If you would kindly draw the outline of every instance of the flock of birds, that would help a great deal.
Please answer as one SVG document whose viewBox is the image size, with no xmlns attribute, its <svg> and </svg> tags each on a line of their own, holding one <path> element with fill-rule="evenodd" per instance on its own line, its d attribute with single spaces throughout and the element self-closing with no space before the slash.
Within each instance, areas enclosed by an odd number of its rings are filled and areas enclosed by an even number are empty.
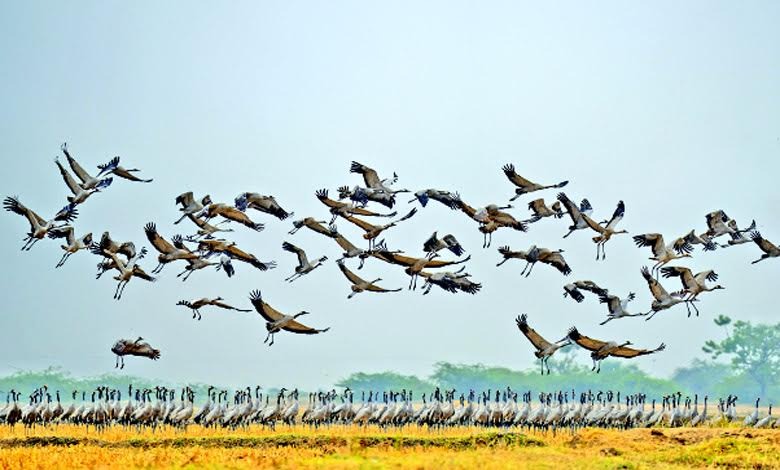
<svg viewBox="0 0 780 470">
<path fill-rule="evenodd" d="M 191 222 L 189 235 L 163 236 L 152 221 L 144 226 L 145 237 L 157 254 L 157 266 L 149 272 L 140 265 L 149 251 L 131 241 L 114 240 L 107 230 L 95 240 L 90 232 L 77 237 L 73 223 L 88 198 L 110 187 L 115 177 L 139 183 L 153 182 L 136 176 L 139 170 L 122 168 L 119 156 L 99 166 L 94 176 L 79 165 L 64 143 L 61 148 L 72 173 L 57 159 L 56 164 L 69 192 L 66 206 L 46 220 L 14 197 L 4 199 L 4 209 L 27 218 L 30 227 L 21 250 L 31 250 L 42 238 L 64 239 L 62 257 L 55 267 L 61 267 L 73 255 L 84 250 L 99 257 L 97 278 L 110 271 L 116 283 L 114 299 L 121 299 L 129 283 L 136 278 L 152 283 L 169 264 L 183 268 L 176 276 L 185 281 L 195 272 L 212 267 L 230 277 L 235 275 L 240 261 L 263 272 L 277 267 L 276 261 L 264 261 L 225 237 L 235 230 L 262 231 L 265 225 L 253 219 L 259 213 L 284 221 L 295 215 L 282 207 L 273 196 L 243 191 L 232 203 L 214 202 L 208 194 L 198 197 L 187 191 L 174 199 L 180 213 L 175 223 Z M 395 227 L 418 214 L 417 206 L 399 217 L 394 209 L 399 193 L 413 193 L 407 189 L 396 189 L 397 174 L 383 180 L 374 169 L 353 161 L 349 172 L 362 176 L 363 185 L 338 187 L 336 199 L 331 198 L 327 189 L 316 190 L 315 196 L 327 209 L 331 218 L 306 217 L 292 221 L 291 236 L 304 227 L 337 243 L 342 255 L 335 261 L 350 286 L 349 298 L 361 293 L 394 293 L 403 289 L 381 287 L 381 278 L 360 277 L 357 273 L 369 259 L 400 266 L 409 277 L 408 289 L 416 289 L 421 279 L 423 296 L 436 287 L 451 293 L 477 294 L 482 286 L 465 271 L 465 265 L 456 270 L 443 269 L 466 263 L 471 257 L 454 235 L 435 232 L 422 243 L 420 256 L 411 256 L 402 251 L 388 249 L 385 238 Z M 637 246 L 651 248 L 654 265 L 640 270 L 654 299 L 647 312 L 630 312 L 629 305 L 636 293 L 621 297 L 587 279 L 564 284 L 563 295 L 581 303 L 589 292 L 608 308 L 608 316 L 602 324 L 627 317 L 644 316 L 648 321 L 660 312 L 684 303 L 690 316 L 702 294 L 724 288 L 710 284 L 719 278 L 713 269 L 697 273 L 684 266 L 667 266 L 691 257 L 696 245 L 707 251 L 753 242 L 763 254 L 752 263 L 780 256 L 780 248 L 762 237 L 754 221 L 744 230 L 720 209 L 706 215 L 706 229 L 698 233 L 694 230 L 671 240 L 658 233 L 639 234 L 632 237 Z M 542 197 L 529 202 L 530 217 L 523 219 L 509 214 L 512 204 L 474 207 L 463 201 L 457 192 L 426 188 L 415 193 L 409 203 L 417 203 L 424 209 L 432 200 L 469 217 L 483 235 L 483 249 L 491 246 L 493 234 L 501 229 L 525 232 L 541 219 L 570 219 L 563 239 L 579 231 L 589 231 L 596 246 L 596 260 L 605 260 L 607 242 L 628 231 L 619 228 L 627 207 L 620 200 L 610 218 L 597 222 L 587 198 L 577 204 L 562 191 L 550 205 Z M 551 372 L 547 362 L 557 350 L 574 343 L 591 352 L 595 372 L 600 371 L 600 361 L 608 357 L 633 358 L 662 351 L 664 344 L 652 349 L 632 348 L 630 342 L 603 341 L 586 336 L 572 327 L 560 341 L 550 342 L 529 326 L 526 314 L 516 318 L 517 327 L 533 346 L 543 374 Z M 267 332 L 265 342 L 272 346 L 276 334 L 282 331 L 310 335 L 324 333 L 330 328 L 313 328 L 299 319 L 310 312 L 285 313 L 268 304 L 258 289 L 248 294 L 253 308 L 264 319 Z M 533 245 L 522 251 L 501 245 L 499 266 L 513 259 L 526 261 L 520 276 L 530 276 L 536 263 L 549 265 L 567 277 L 572 271 L 561 250 Z M 283 240 L 282 249 L 296 256 L 297 263 L 286 281 L 294 282 L 328 263 L 328 256 L 310 257 L 302 247 Z M 161 351 L 142 339 L 119 339 L 111 349 L 117 356 L 116 367 L 124 367 L 125 355 L 159 359 Z M 510 202 L 534 192 L 567 187 L 568 181 L 543 186 L 521 177 L 510 163 L 501 168 L 514 189 Z M 220 297 L 180 300 L 176 305 L 191 309 L 194 318 L 201 319 L 201 309 L 209 307 L 245 312 L 251 310 L 235 307 Z M 354 245 L 338 228 L 335 221 L 344 221 L 360 229 L 364 242 Z M 658 278 L 679 278 L 683 287 L 678 291 L 668 291 Z M 440 259 L 446 251 L 456 259 Z M 347 266 L 349 262 L 357 263 L 355 270 Z M 369 206 L 381 206 L 391 212 Z"/>
<path fill-rule="evenodd" d="M 624 429 L 644 427 L 708 426 L 734 422 L 753 428 L 780 428 L 780 419 L 772 415 L 771 404 L 767 414 L 761 416 L 758 399 L 753 411 L 738 417 L 736 406 L 737 396 L 718 399 L 717 412 L 709 410 L 709 397 L 704 396 L 701 409 L 698 395 L 683 398 L 681 393 L 673 393 L 649 403 L 645 394 L 622 395 L 611 391 L 590 391 L 578 393 L 573 390 L 539 394 L 535 404 L 530 390 L 521 394 L 510 387 L 478 393 L 473 389 L 456 397 L 456 390 L 437 389 L 421 395 L 421 402 L 415 402 L 414 392 L 409 390 L 363 391 L 357 404 L 352 389 L 324 391 L 309 394 L 306 403 L 300 403 L 298 389 L 264 393 L 261 386 L 249 387 L 234 392 L 208 387 L 205 402 L 195 407 L 195 391 L 188 387 L 179 390 L 160 387 L 139 390 L 130 385 L 124 400 L 122 391 L 103 386 L 91 391 L 73 391 L 68 404 L 62 402 L 59 390 L 52 394 L 45 385 L 30 395 L 28 404 L 19 405 L 20 392 L 10 391 L 5 405 L 0 406 L 0 423 L 13 427 L 19 422 L 27 428 L 65 424 L 91 426 L 100 431 L 114 425 L 155 429 L 166 425 L 182 430 L 192 425 L 214 428 L 238 429 L 260 424 L 274 430 L 277 425 L 305 424 L 314 427 L 339 425 L 392 427 L 419 426 L 431 429 L 460 426 L 499 427 L 517 427 L 538 431 L 575 430 L 585 427 Z"/>
</svg>

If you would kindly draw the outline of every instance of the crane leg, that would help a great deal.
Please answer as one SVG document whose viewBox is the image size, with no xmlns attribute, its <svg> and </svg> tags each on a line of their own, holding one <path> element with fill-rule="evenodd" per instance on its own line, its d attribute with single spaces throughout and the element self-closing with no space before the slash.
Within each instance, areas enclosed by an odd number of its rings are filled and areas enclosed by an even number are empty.
<svg viewBox="0 0 780 470">
<path fill-rule="evenodd" d="M 536 262 L 531 262 L 528 270 L 526 274 L 526 277 L 529 277 Z"/>
</svg>

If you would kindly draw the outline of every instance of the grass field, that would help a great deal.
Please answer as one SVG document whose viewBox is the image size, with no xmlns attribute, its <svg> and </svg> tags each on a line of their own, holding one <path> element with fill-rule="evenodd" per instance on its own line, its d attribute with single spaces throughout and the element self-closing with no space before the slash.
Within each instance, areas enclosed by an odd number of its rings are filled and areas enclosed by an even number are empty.
<svg viewBox="0 0 780 470">
<path fill-rule="evenodd" d="M 80 427 L 64 425 L 48 429 L 41 428 L 25 432 L 21 427 L 0 429 L 0 468 L 8 469 L 89 467 L 94 468 L 120 467 L 124 468 L 177 467 L 202 468 L 550 468 L 676 468 L 707 467 L 745 468 L 780 468 L 780 430 L 757 430 L 734 427 L 718 428 L 639 429 L 626 431 L 591 429 L 572 433 L 524 433 L 470 428 L 452 429 L 435 432 L 413 428 L 385 432 L 376 428 L 338 427 L 316 430 L 301 426 L 270 431 L 260 427 L 240 431 L 212 430 L 194 426 L 184 432 L 169 429 L 137 431 L 115 427 L 100 433 Z"/>
</svg>

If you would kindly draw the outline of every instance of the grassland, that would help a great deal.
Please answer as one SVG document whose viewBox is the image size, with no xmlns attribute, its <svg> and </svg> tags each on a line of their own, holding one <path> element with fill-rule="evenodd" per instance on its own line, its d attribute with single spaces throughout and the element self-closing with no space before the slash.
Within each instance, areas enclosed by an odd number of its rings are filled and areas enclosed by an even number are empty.
<svg viewBox="0 0 780 470">
<path fill-rule="evenodd" d="M 522 433 L 472 428 L 450 429 L 432 432 L 415 428 L 387 431 L 376 428 L 338 427 L 316 430 L 301 426 L 282 428 L 272 431 L 259 427 L 236 431 L 204 429 L 194 426 L 185 432 L 168 429 L 138 431 L 116 427 L 100 432 L 74 426 L 65 425 L 26 431 L 19 427 L 14 430 L 0 428 L 0 469 L 61 468 L 180 468 L 505 468 L 559 469 L 564 468 L 780 468 L 780 430 L 757 430 L 734 427 L 690 429 L 582 430 L 575 433 Z"/>
</svg>

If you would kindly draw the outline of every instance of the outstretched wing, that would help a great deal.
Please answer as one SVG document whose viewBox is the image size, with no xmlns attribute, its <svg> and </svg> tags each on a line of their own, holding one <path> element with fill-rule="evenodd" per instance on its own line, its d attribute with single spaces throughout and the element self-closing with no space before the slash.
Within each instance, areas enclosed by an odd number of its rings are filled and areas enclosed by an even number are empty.
<svg viewBox="0 0 780 470">
<path fill-rule="evenodd" d="M 299 334 L 317 334 L 328 331 L 330 328 L 319 329 L 315 329 L 302 324 L 295 320 L 293 320 L 286 323 L 282 327 L 283 330 L 294 333 Z"/>
<path fill-rule="evenodd" d="M 144 228 L 147 238 L 157 251 L 168 254 L 176 251 L 176 248 L 161 236 L 159 234 L 156 229 L 156 225 L 151 222 L 146 224 Z"/>
<path fill-rule="evenodd" d="M 654 255 L 659 256 L 663 252 L 664 246 L 664 240 L 662 235 L 658 233 L 646 233 L 648 234 L 637 235 L 633 237 L 635 244 L 639 247 L 650 247 Z"/>
<path fill-rule="evenodd" d="M 84 183 L 91 179 L 91 177 L 69 153 L 67 148 L 67 144 L 63 142 L 61 149 L 65 156 L 71 168 L 78 178 Z"/>
<path fill-rule="evenodd" d="M 619 347 L 609 352 L 611 356 L 626 358 L 631 358 L 650 354 L 661 351 L 665 350 L 665 344 L 661 343 L 659 347 L 651 350 L 643 349 L 636 349 L 624 346 Z"/>
<path fill-rule="evenodd" d="M 325 205 L 331 208 L 340 208 L 345 206 L 348 204 L 343 203 L 333 200 L 328 197 L 328 189 L 320 189 L 315 192 L 316 197 Z"/>
<path fill-rule="evenodd" d="M 653 296 L 658 300 L 668 297 L 668 293 L 658 281 L 653 277 L 648 268 L 645 265 L 641 270 L 641 272 L 648 284 L 648 286 Z"/>
<path fill-rule="evenodd" d="M 551 252 L 551 253 L 543 255 L 539 259 L 540 262 L 551 265 L 565 275 L 569 275 L 572 271 L 568 264 L 560 253 Z"/>
<path fill-rule="evenodd" d="M 766 253 L 776 252 L 778 248 L 774 244 L 762 237 L 759 231 L 752 231 L 750 234 L 751 238 L 756 244 L 760 249 Z"/>
<path fill-rule="evenodd" d="M 386 251 L 377 251 L 371 254 L 379 259 L 389 263 L 408 267 L 413 265 L 422 259 L 407 256 L 392 252 Z"/>
<path fill-rule="evenodd" d="M 250 293 L 250 301 L 257 312 L 267 321 L 272 323 L 284 318 L 284 314 L 275 309 L 263 301 L 260 290 L 255 290 Z"/>
<path fill-rule="evenodd" d="M 516 323 L 519 329 L 539 352 L 552 346 L 552 343 L 546 340 L 527 324 L 527 315 L 523 314 L 516 318 Z"/>
<path fill-rule="evenodd" d="M 507 164 L 502 167 L 503 172 L 509 180 L 509 181 L 520 188 L 525 188 L 535 185 L 532 182 L 524 178 L 515 172 L 515 168 L 513 164 Z"/>
<path fill-rule="evenodd" d="M 52 228 L 48 233 L 49 238 L 55 239 L 58 238 L 66 238 L 68 245 L 72 245 L 75 241 L 75 237 L 74 230 L 72 226 L 66 225 Z"/>
<path fill-rule="evenodd" d="M 219 205 L 215 204 L 210 206 L 209 215 L 215 213 L 225 218 L 239 223 L 256 231 L 260 231 L 264 229 L 264 224 L 260 223 L 255 223 L 246 213 L 242 212 L 236 208 L 226 205 Z"/>
<path fill-rule="evenodd" d="M 361 219 L 359 219 L 353 216 L 346 216 L 342 217 L 362 229 L 366 232 L 374 231 L 377 227 Z"/>
<path fill-rule="evenodd" d="M 290 243 L 285 241 L 282 246 L 283 250 L 293 253 L 297 255 L 298 262 L 300 266 L 304 266 L 308 264 L 308 260 L 306 254 L 304 250 Z"/>
<path fill-rule="evenodd" d="M 578 223 L 582 215 L 579 207 L 572 201 L 568 197 L 565 193 L 562 192 L 557 195 L 557 199 L 563 204 L 567 212 L 575 224 Z"/>
<path fill-rule="evenodd" d="M 439 249 L 440 241 L 437 236 L 437 232 L 435 232 L 423 243 L 423 251 L 427 252 L 431 252 L 435 251 Z"/>
<path fill-rule="evenodd" d="M 622 219 L 624 215 L 625 211 L 625 206 L 624 201 L 620 200 L 614 212 L 612 217 L 607 224 L 606 228 L 610 230 L 614 230 L 617 225 Z"/>
<path fill-rule="evenodd" d="M 621 299 L 617 296 L 611 295 L 604 293 L 599 295 L 599 299 L 600 303 L 606 303 L 610 312 L 614 312 L 620 309 Z"/>
<path fill-rule="evenodd" d="M 30 230 L 33 231 L 36 224 L 41 225 L 46 225 L 46 221 L 33 211 L 25 206 L 15 197 L 6 197 L 3 202 L 4 208 L 7 210 L 23 216 L 27 219 L 30 225 Z"/>
<path fill-rule="evenodd" d="M 465 251 L 461 244 L 458 241 L 452 234 L 449 234 L 444 236 L 442 240 L 446 243 L 445 244 L 450 251 L 457 256 L 462 256 Z"/>
<path fill-rule="evenodd" d="M 687 289 L 693 288 L 696 283 L 691 270 L 687 267 L 675 266 L 662 267 L 661 271 L 664 278 L 678 277 L 681 279 L 683 287 Z"/>
<path fill-rule="evenodd" d="M 346 252 L 358 250 L 358 248 L 348 240 L 339 234 L 334 237 L 334 238 L 338 245 Z M 335 226 L 332 232 L 335 232 Z"/>
<path fill-rule="evenodd" d="M 379 188 L 382 186 L 381 181 L 376 171 L 370 168 L 355 161 L 353 161 L 350 168 L 350 172 L 354 173 L 358 173 L 362 174 L 365 183 L 367 187 L 372 188 Z"/>
<path fill-rule="evenodd" d="M 69 189 L 74 195 L 78 194 L 81 190 L 81 188 L 76 182 L 64 166 L 60 162 L 58 159 L 55 159 L 55 162 L 59 169 L 60 173 L 62 177 Z"/>
<path fill-rule="evenodd" d="M 572 327 L 568 333 L 568 337 L 577 344 L 585 349 L 592 351 L 597 351 L 601 349 L 606 343 L 602 341 L 591 338 L 580 334 L 576 327 Z"/>
<path fill-rule="evenodd" d="M 176 204 L 180 204 L 184 207 L 188 206 L 194 202 L 194 197 L 193 192 L 189 191 L 181 194 L 175 199 Z"/>
<path fill-rule="evenodd" d="M 337 263 L 338 267 L 348 280 L 353 284 L 360 284 L 366 282 L 345 266 L 344 262 L 340 260 Z"/>
<path fill-rule="evenodd" d="M 122 167 L 118 166 L 111 172 L 117 176 L 131 181 L 138 182 L 152 182 L 152 179 L 143 179 L 136 176 L 130 171 L 125 169 Z"/>
<path fill-rule="evenodd" d="M 227 304 L 218 300 L 213 300 L 209 303 L 212 305 L 223 309 L 238 311 L 243 312 L 248 312 L 251 310 L 241 309 L 237 308 Z"/>
</svg>

